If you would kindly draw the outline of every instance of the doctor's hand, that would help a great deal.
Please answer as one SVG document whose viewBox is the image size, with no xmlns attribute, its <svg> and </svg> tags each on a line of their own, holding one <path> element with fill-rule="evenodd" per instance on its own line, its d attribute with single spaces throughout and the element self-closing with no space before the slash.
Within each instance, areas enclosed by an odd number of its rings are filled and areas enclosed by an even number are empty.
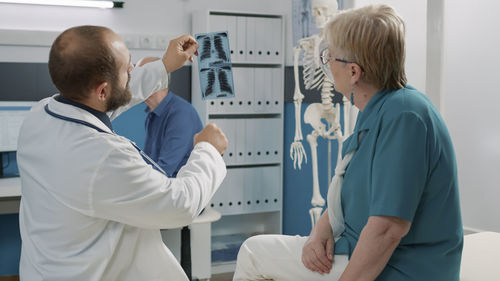
<svg viewBox="0 0 500 281">
<path fill-rule="evenodd" d="M 327 231 L 312 231 L 308 239 L 304 245 L 302 251 L 302 261 L 306 268 L 310 269 L 312 271 L 318 272 L 322 274 L 325 273 L 329 273 L 332 267 L 333 260 L 333 256 L 334 240 L 332 233 Z"/>
<path fill-rule="evenodd" d="M 193 62 L 193 55 L 198 55 L 197 49 L 199 47 L 195 39 L 189 35 L 184 35 L 171 41 L 162 59 L 168 74 L 178 69 L 184 65 L 187 60 Z"/>
<path fill-rule="evenodd" d="M 221 155 L 225 151 L 228 145 L 228 141 L 225 135 L 220 128 L 219 128 L 213 123 L 209 123 L 203 130 L 194 136 L 194 146 L 200 142 L 208 142 L 214 146 L 219 152 Z"/>
</svg>

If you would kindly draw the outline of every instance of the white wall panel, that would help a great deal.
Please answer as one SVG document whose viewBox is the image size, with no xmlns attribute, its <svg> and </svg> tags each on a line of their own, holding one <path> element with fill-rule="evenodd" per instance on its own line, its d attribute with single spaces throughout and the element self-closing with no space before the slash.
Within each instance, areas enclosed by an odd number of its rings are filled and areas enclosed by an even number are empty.
<svg viewBox="0 0 500 281">
<path fill-rule="evenodd" d="M 497 51 L 500 43 L 500 19 L 497 14 L 500 9 L 500 2 L 484 0 L 473 1 L 459 0 L 445 1 L 444 12 L 444 36 L 442 84 L 442 111 L 449 128 L 455 147 L 457 157 L 463 221 L 465 226 L 470 228 L 500 232 L 500 207 L 498 203 L 500 196 L 500 119 L 498 115 L 498 107 L 500 103 L 500 95 L 496 84 L 499 74 L 500 56 Z"/>
</svg>

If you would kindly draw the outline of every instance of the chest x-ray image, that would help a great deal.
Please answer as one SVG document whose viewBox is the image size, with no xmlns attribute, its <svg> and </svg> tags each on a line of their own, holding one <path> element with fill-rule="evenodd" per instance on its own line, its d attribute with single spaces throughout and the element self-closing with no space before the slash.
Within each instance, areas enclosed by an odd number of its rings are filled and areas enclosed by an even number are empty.
<svg viewBox="0 0 500 281">
<path fill-rule="evenodd" d="M 195 37 L 199 45 L 198 70 L 199 70 L 200 84 L 203 99 L 207 99 L 230 98 L 234 97 L 234 89 L 231 62 L 230 58 L 228 34 L 225 30 L 224 32 L 217 32 L 200 34 L 196 34 Z"/>
</svg>

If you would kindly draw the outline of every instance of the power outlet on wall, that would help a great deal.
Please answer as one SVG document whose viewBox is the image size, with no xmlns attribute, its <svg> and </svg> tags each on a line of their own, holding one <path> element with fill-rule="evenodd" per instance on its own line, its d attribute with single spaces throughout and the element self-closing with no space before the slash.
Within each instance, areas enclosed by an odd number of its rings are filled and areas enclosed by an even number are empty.
<svg viewBox="0 0 500 281">
<path fill-rule="evenodd" d="M 170 41 L 168 36 L 156 36 L 156 48 L 159 49 L 166 50 Z"/>
<path fill-rule="evenodd" d="M 166 50 L 171 38 L 175 38 L 172 36 L 162 35 L 156 34 L 158 35 L 144 34 L 120 34 L 121 37 L 129 49 L 145 49 L 145 50 L 149 49 Z"/>
<path fill-rule="evenodd" d="M 129 35 L 121 35 L 122 39 L 127 47 L 127 48 L 131 49 L 135 49 L 139 47 L 139 38 L 136 36 L 128 34 Z"/>
<path fill-rule="evenodd" d="M 140 36 L 139 41 L 139 48 L 144 49 L 153 49 L 154 45 L 154 36 L 150 35 L 142 35 L 144 36 Z"/>
</svg>

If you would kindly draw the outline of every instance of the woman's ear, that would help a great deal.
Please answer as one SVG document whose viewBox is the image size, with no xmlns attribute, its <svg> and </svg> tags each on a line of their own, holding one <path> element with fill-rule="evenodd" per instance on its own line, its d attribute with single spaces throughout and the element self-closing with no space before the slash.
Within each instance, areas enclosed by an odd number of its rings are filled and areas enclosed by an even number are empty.
<svg viewBox="0 0 500 281">
<path fill-rule="evenodd" d="M 362 71 L 361 67 L 356 63 L 350 63 L 351 79 L 352 84 L 354 84 L 361 80 Z"/>
<path fill-rule="evenodd" d="M 99 101 L 104 102 L 108 97 L 110 92 L 110 88 L 108 82 L 103 82 L 97 86 L 95 90 L 95 93 Z"/>
</svg>

